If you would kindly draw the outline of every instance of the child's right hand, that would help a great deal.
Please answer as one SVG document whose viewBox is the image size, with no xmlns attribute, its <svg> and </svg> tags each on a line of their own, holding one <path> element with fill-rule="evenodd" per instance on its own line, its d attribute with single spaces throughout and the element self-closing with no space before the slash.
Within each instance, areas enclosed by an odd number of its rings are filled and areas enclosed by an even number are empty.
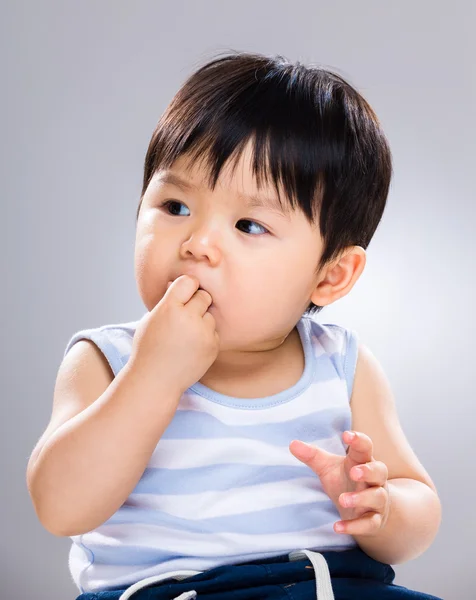
<svg viewBox="0 0 476 600">
<path fill-rule="evenodd" d="M 215 361 L 219 350 L 219 340 L 213 315 L 207 311 L 213 300 L 210 294 L 204 290 L 198 289 L 200 284 L 196 277 L 182 275 L 172 282 L 163 297 L 152 310 L 145 314 L 138 324 L 133 340 L 130 361 L 137 368 L 157 373 L 162 379 L 166 377 L 172 387 L 182 393 L 201 378 Z"/>
</svg>

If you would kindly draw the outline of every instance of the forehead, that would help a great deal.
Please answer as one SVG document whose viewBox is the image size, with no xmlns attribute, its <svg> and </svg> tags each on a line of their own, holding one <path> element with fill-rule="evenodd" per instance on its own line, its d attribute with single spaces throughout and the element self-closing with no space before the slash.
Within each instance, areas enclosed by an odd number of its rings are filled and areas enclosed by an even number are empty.
<svg viewBox="0 0 476 600">
<path fill-rule="evenodd" d="M 289 219 L 293 210 L 282 188 L 278 187 L 279 194 L 274 186 L 267 181 L 258 182 L 252 169 L 250 150 L 248 146 L 237 160 L 230 160 L 222 167 L 215 187 L 231 196 L 235 199 L 250 208 L 261 208 L 276 212 Z M 202 160 L 195 161 L 188 156 L 182 155 L 167 169 L 159 170 L 154 176 L 156 184 L 171 185 L 181 189 L 186 193 L 203 193 L 210 190 L 210 166 Z"/>
<path fill-rule="evenodd" d="M 272 185 L 265 181 L 258 182 L 254 175 L 252 165 L 252 156 L 253 146 L 249 141 L 240 154 L 236 154 L 229 157 L 220 170 L 219 176 L 217 182 L 217 186 L 230 190 L 256 193 L 261 192 L 267 195 L 271 195 L 275 191 Z M 209 188 L 210 176 L 212 169 L 213 159 L 209 153 L 204 153 L 199 159 L 187 154 L 182 155 L 172 163 L 170 170 L 181 174 L 185 177 L 193 182 L 196 186 L 204 189 Z"/>
</svg>

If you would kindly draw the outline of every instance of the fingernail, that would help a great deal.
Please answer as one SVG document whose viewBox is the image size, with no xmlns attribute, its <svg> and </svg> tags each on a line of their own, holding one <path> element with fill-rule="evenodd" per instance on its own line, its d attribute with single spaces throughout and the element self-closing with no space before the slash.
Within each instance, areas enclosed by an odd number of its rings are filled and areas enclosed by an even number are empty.
<svg viewBox="0 0 476 600">
<path fill-rule="evenodd" d="M 351 442 L 355 437 L 355 433 L 351 431 L 348 431 L 347 434 L 347 436 L 350 440 Z"/>
<path fill-rule="evenodd" d="M 356 495 L 345 496 L 345 504 L 347 507 L 351 507 L 354 505 L 356 497 L 354 496 Z"/>
<path fill-rule="evenodd" d="M 362 478 L 363 474 L 363 470 L 359 468 L 354 469 L 355 477 L 358 479 Z"/>
</svg>

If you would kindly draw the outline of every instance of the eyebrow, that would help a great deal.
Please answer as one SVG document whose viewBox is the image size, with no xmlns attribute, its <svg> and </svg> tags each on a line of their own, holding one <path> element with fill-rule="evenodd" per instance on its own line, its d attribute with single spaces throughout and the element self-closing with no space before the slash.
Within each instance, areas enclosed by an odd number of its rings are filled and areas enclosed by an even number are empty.
<svg viewBox="0 0 476 600">
<path fill-rule="evenodd" d="M 248 194 L 238 193 L 238 198 L 243 201 L 244 201 L 248 208 L 264 208 L 281 215 L 288 220 L 290 220 L 289 214 L 284 212 L 277 199 L 272 197 L 264 197 L 254 194 Z M 157 179 L 158 183 L 173 185 L 181 189 L 185 192 L 199 192 L 200 188 L 191 182 L 171 172 L 167 172 L 160 175 Z"/>
</svg>

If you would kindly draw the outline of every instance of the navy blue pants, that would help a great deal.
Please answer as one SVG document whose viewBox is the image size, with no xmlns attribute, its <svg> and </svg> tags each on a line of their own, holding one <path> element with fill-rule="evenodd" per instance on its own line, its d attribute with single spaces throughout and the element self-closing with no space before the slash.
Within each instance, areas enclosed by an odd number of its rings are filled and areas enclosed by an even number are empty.
<svg viewBox="0 0 476 600">
<path fill-rule="evenodd" d="M 214 568 L 180 581 L 168 580 L 140 589 L 133 595 L 131 600 L 169 600 L 191 590 L 197 591 L 197 600 L 316 600 L 315 573 L 310 561 L 306 559 L 292 561 L 286 556 Z M 349 550 L 321 552 L 328 564 L 335 600 L 443 600 L 431 595 L 417 592 L 394 584 L 395 572 L 391 566 L 372 559 L 359 548 L 354 548 Z M 124 589 L 81 594 L 76 600 L 118 600 Z"/>
</svg>

